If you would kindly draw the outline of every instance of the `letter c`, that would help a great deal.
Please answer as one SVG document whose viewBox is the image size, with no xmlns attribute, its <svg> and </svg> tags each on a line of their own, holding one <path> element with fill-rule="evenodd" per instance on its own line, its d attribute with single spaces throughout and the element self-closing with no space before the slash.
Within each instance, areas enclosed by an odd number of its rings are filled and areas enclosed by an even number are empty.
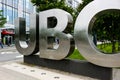
<svg viewBox="0 0 120 80">
<path fill-rule="evenodd" d="M 104 54 L 96 49 L 96 48 L 93 42 L 91 37 L 93 36 L 90 33 L 90 29 L 91 29 L 94 22 L 97 17 L 99 17 L 99 14 L 100 16 L 102 12 L 112 10 L 120 10 L 120 0 L 109 0 L 111 1 L 105 0 L 94 0 L 94 1 L 87 5 L 80 13 L 76 21 L 75 26 L 74 32 L 75 40 L 77 46 L 82 55 L 90 62 L 100 66 L 109 67 L 120 67 L 120 53 L 116 54 Z"/>
</svg>

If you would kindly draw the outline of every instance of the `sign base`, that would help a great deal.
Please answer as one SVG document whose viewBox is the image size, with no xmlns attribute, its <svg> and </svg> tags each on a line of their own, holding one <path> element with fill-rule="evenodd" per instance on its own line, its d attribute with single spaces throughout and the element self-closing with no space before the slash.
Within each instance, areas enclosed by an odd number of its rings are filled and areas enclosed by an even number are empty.
<svg viewBox="0 0 120 80">
<path fill-rule="evenodd" d="M 92 64 L 86 61 L 76 60 L 72 60 L 66 59 L 58 61 L 59 60 L 52 60 L 40 58 L 38 55 L 32 55 L 30 56 L 24 56 L 24 63 L 32 64 L 38 66 L 46 67 L 49 68 L 63 71 L 72 73 L 85 76 L 98 79 L 99 80 L 112 80 L 112 68 L 108 68 L 102 67 L 95 65 Z"/>
</svg>

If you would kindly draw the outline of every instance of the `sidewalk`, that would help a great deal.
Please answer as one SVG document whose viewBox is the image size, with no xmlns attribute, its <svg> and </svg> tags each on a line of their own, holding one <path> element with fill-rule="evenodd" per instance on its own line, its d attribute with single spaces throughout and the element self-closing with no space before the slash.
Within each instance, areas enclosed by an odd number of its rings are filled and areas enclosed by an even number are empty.
<svg viewBox="0 0 120 80">
<path fill-rule="evenodd" d="M 77 75 L 70 73 L 56 70 L 50 69 L 43 67 L 39 67 L 32 65 L 25 64 L 23 63 L 23 59 L 18 59 L 20 60 L 16 60 L 4 62 L 0 63 L 0 80 L 97 80 L 99 79 L 95 79 L 90 77 L 85 76 Z M 118 68 L 113 68 L 113 74 L 110 76 L 114 79 L 111 80 L 120 80 L 120 69 Z M 10 46 L 4 46 L 4 48 L 2 49 L 0 49 L 0 52 L 9 51 L 17 51 L 14 45 Z"/>
<path fill-rule="evenodd" d="M 0 80 L 40 80 L 35 78 L 34 78 L 23 74 L 12 70 L 8 69 L 5 68 L 0 66 Z"/>
<path fill-rule="evenodd" d="M 89 77 L 78 75 L 77 75 L 70 73 L 57 70 L 50 69 L 43 67 L 39 67 L 31 65 L 25 64 L 23 63 L 23 59 L 19 59 L 21 60 L 16 60 L 4 62 L 0 63 L 0 80 L 96 80 L 98 79 L 94 79 Z M 9 51 L 9 52 L 12 51 L 17 51 L 14 45 L 10 46 L 4 46 L 4 48 L 2 49 L 0 49 L 0 52 Z"/>
<path fill-rule="evenodd" d="M 0 80 L 96 80 L 98 79 L 94 79 L 92 78 L 79 75 L 71 74 L 73 73 L 64 72 L 56 70 L 46 68 L 42 67 L 38 67 L 31 65 L 23 64 L 22 62 L 18 61 L 16 62 L 11 62 L 0 65 Z"/>
<path fill-rule="evenodd" d="M 12 50 L 17 51 L 14 44 L 13 44 L 9 46 L 5 45 L 4 46 L 3 48 L 0 48 L 0 52 L 3 51 L 11 51 Z"/>
</svg>

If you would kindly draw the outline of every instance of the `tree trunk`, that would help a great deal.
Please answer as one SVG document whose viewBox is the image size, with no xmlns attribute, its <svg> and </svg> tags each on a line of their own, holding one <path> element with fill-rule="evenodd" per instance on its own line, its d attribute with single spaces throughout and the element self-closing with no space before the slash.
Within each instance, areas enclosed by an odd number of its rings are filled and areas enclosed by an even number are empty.
<svg viewBox="0 0 120 80">
<path fill-rule="evenodd" d="M 114 55 L 115 51 L 115 41 L 113 39 L 112 44 L 112 52 Z"/>
<path fill-rule="evenodd" d="M 120 40 L 118 40 L 118 51 L 120 51 Z"/>
</svg>

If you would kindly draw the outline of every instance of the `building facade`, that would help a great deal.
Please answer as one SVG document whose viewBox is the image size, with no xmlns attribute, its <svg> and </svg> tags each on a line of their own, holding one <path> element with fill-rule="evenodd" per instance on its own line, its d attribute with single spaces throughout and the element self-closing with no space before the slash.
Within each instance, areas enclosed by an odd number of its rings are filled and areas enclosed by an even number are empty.
<svg viewBox="0 0 120 80">
<path fill-rule="evenodd" d="M 31 0 L 0 0 L 0 10 L 3 10 L 3 13 L 2 13 L 5 18 L 6 18 L 7 22 L 4 26 L 4 27 L 0 29 L 3 30 L 4 30 L 4 34 L 3 35 L 1 30 L 1 35 L 2 39 L 6 38 L 6 36 L 8 36 L 12 38 L 15 36 L 12 35 L 10 35 L 14 33 L 14 30 L 15 27 L 14 22 L 16 18 L 21 17 L 25 18 L 26 20 L 26 26 L 29 26 L 30 25 L 29 20 L 29 18 L 30 14 L 34 12 L 34 8 L 31 2 L 29 1 Z M 7 34 L 7 31 L 5 35 L 5 30 L 9 31 L 8 32 Z M 9 34 L 9 32 L 13 32 L 13 33 Z M 4 40 L 3 42 L 5 42 Z"/>
<path fill-rule="evenodd" d="M 5 24 L 5 28 L 14 28 L 15 27 L 14 24 L 14 20 L 19 17 L 24 17 L 25 18 L 27 22 L 27 26 L 29 26 L 29 17 L 30 13 L 33 13 L 34 7 L 33 7 L 31 2 L 29 1 L 31 0 L 0 0 L 0 10 L 3 10 L 3 14 L 5 18 L 6 16 L 7 20 L 7 23 Z"/>
<path fill-rule="evenodd" d="M 66 2 L 67 4 L 75 9 L 76 9 L 79 4 L 80 4 L 81 0 L 66 0 Z"/>
</svg>

